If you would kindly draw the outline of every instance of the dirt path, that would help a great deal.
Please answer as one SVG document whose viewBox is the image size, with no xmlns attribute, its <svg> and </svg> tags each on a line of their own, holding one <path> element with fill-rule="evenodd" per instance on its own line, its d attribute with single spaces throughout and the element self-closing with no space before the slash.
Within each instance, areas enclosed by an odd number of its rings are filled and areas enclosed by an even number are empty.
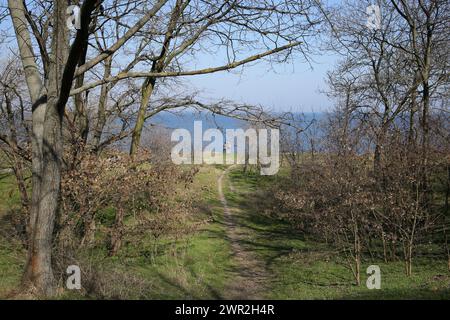
<svg viewBox="0 0 450 320">
<path fill-rule="evenodd" d="M 253 253 L 243 247 L 241 243 L 247 239 L 245 231 L 237 224 L 234 214 L 240 212 L 239 208 L 230 207 L 223 192 L 223 180 L 226 175 L 233 167 L 232 165 L 220 175 L 217 182 L 218 188 L 219 198 L 224 209 L 225 221 L 227 228 L 227 235 L 231 242 L 231 246 L 234 260 L 236 267 L 231 283 L 228 284 L 224 294 L 224 299 L 264 299 L 264 283 L 266 279 L 266 272 L 261 262 L 257 259 Z M 231 191 L 235 191 L 230 182 L 229 187 Z"/>
</svg>

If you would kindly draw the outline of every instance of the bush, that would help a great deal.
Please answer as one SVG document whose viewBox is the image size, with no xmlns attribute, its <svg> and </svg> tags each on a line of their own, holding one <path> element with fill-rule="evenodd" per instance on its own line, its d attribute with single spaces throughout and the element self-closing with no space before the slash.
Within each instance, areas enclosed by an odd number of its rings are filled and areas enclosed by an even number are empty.
<svg viewBox="0 0 450 320">
<path fill-rule="evenodd" d="M 115 255 L 121 247 L 123 236 L 132 237 L 134 242 L 150 234 L 156 238 L 166 235 L 175 234 L 179 235 L 183 233 L 181 229 L 186 228 L 186 222 L 191 212 L 191 202 L 188 196 L 187 186 L 191 183 L 195 171 L 181 169 L 168 162 L 152 165 L 149 152 L 142 152 L 134 157 L 118 152 L 111 152 L 100 157 L 88 154 L 80 162 L 79 166 L 65 174 L 62 183 L 62 205 L 57 227 L 57 233 L 58 245 L 65 251 L 88 246 L 103 246 L 106 240 L 110 255 Z"/>
</svg>

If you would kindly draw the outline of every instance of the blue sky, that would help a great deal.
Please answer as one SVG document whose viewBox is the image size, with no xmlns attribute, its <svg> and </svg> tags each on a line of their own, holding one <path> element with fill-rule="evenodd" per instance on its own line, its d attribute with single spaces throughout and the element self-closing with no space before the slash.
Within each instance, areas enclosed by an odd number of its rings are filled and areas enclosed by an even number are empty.
<svg viewBox="0 0 450 320">
<path fill-rule="evenodd" d="M 238 70 L 213 74 L 190 77 L 187 81 L 200 91 L 202 96 L 213 99 L 225 98 L 244 103 L 259 104 L 276 111 L 322 112 L 331 109 L 332 103 L 325 94 L 320 92 L 326 89 L 325 79 L 327 71 L 333 68 L 337 57 L 325 53 L 312 56 L 311 65 L 298 58 L 285 65 L 277 65 L 272 68 L 267 62 L 262 61 Z M 217 62 L 211 66 L 222 65 Z"/>
<path fill-rule="evenodd" d="M 312 58 L 311 64 L 306 63 L 301 57 L 293 58 L 283 65 L 270 65 L 265 61 L 260 61 L 232 71 L 184 78 L 185 83 L 194 87 L 200 92 L 202 98 L 208 98 L 212 100 L 227 99 L 242 103 L 258 104 L 274 111 L 319 112 L 328 111 L 333 104 L 322 91 L 326 89 L 325 78 L 327 71 L 333 68 L 338 57 L 325 53 L 316 53 Z M 217 55 L 201 57 L 193 64 L 189 63 L 188 69 L 196 69 L 200 67 L 216 67 L 227 63 L 226 56 L 219 53 Z M 0 25 L 3 31 L 12 30 L 9 18 Z M 8 46 L 13 49 L 16 45 L 15 41 L 9 41 Z M 1 58 L 12 53 L 8 51 L 0 54 Z"/>
<path fill-rule="evenodd" d="M 325 78 L 327 71 L 333 68 L 338 57 L 323 53 L 323 55 L 314 55 L 310 64 L 299 58 L 289 62 L 288 64 L 271 66 L 266 61 L 260 61 L 229 72 L 221 72 L 213 74 L 185 77 L 183 82 L 188 85 L 187 91 L 192 86 L 200 92 L 200 97 L 217 101 L 221 99 L 226 99 L 241 103 L 245 103 L 261 105 L 274 111 L 315 112 L 322 112 L 331 109 L 332 103 L 322 91 L 326 89 Z M 223 57 L 209 62 L 208 67 L 222 66 L 227 60 Z M 9 43 L 10 47 L 15 47 L 14 41 Z"/>
</svg>

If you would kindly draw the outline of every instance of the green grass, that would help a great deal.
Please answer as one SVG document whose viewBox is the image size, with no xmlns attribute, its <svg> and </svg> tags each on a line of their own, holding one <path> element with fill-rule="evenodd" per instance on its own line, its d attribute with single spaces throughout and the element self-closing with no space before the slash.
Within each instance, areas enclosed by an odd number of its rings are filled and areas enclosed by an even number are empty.
<svg viewBox="0 0 450 320">
<path fill-rule="evenodd" d="M 20 208 L 20 197 L 19 193 L 14 176 L 10 174 L 0 174 L 0 214 L 4 214 L 11 209 L 15 209 Z"/>
<path fill-rule="evenodd" d="M 266 269 L 268 275 L 264 297 L 271 299 L 408 299 L 412 298 L 429 299 L 450 299 L 450 275 L 444 258 L 429 259 L 430 255 L 424 255 L 414 261 L 412 277 L 404 276 L 404 267 L 401 261 L 386 264 L 381 261 L 372 261 L 367 257 L 363 262 L 362 283 L 359 287 L 353 284 L 352 274 L 330 246 L 315 241 L 295 230 L 279 217 L 272 215 L 273 201 L 265 189 L 277 181 L 277 176 L 261 176 L 254 169 L 245 175 L 238 166 L 225 180 L 233 182 L 233 192 L 225 182 L 224 188 L 230 207 L 239 208 L 236 212 L 237 225 L 248 236 L 239 244 L 254 253 Z M 95 266 L 103 279 L 105 298 L 168 299 L 222 299 L 225 295 L 226 287 L 233 279 L 233 270 L 239 266 L 234 265 L 229 239 L 227 239 L 222 206 L 218 199 L 216 180 L 225 166 L 204 166 L 196 176 L 192 188 L 197 197 L 193 223 L 206 221 L 199 230 L 192 234 L 178 237 L 176 241 L 172 238 L 161 238 L 156 241 L 158 251 L 154 253 L 155 241 L 150 235 L 140 242 L 126 241 L 116 257 L 108 257 L 105 247 L 85 250 L 80 260 L 82 269 Z M 26 254 L 19 244 L 1 234 L 0 245 L 0 297 L 18 287 Z M 6 214 L 19 205 L 19 198 L 12 176 L 0 178 L 0 218 L 4 219 Z M 368 290 L 365 285 L 366 278 L 365 269 L 370 264 L 380 265 L 382 279 L 381 290 Z M 69 299 L 102 298 L 94 294 L 85 296 L 72 292 L 65 291 L 60 297 Z M 102 216 L 108 222 L 113 214 L 106 208 Z M 283 167 L 278 176 L 286 175 L 286 171 Z M 435 251 L 440 248 L 426 247 Z"/>
<path fill-rule="evenodd" d="M 104 276 L 107 282 L 109 272 L 114 283 L 114 274 L 120 277 L 124 275 L 135 277 L 138 284 L 142 282 L 143 286 L 142 290 L 130 288 L 121 293 L 121 298 L 170 299 L 219 299 L 228 280 L 228 272 L 233 268 L 229 244 L 224 234 L 223 213 L 220 203 L 217 198 L 217 189 L 216 180 L 221 171 L 218 167 L 209 166 L 201 168 L 194 181 L 193 191 L 201 195 L 196 204 L 195 221 L 209 221 L 193 234 L 183 236 L 176 240 L 163 238 L 157 240 L 158 253 L 152 253 L 155 241 L 149 236 L 144 243 L 135 244 L 127 241 L 116 257 L 108 257 L 106 250 L 97 248 L 88 250 L 82 254 L 80 268 L 89 268 L 93 267 L 106 274 Z M 0 243 L 0 297 L 5 295 L 18 287 L 23 269 L 26 252 L 21 248 L 20 244 L 3 237 Z M 19 197 L 13 177 L 5 175 L 0 181 L 0 192 L 5 196 L 0 203 L 0 216 L 3 220 L 9 212 L 19 205 Z M 111 209 L 106 208 L 99 217 L 104 223 L 111 220 Z M 65 292 L 60 298 L 78 299 L 83 297 L 75 292 Z M 113 298 L 116 293 L 112 292 L 109 298 Z M 97 298 L 88 294 L 87 298 Z"/>
<path fill-rule="evenodd" d="M 268 285 L 268 291 L 265 298 L 278 299 L 450 299 L 450 278 L 445 257 L 432 259 L 425 257 L 415 258 L 413 268 L 413 276 L 407 277 L 404 273 L 404 265 L 401 261 L 388 263 L 381 261 L 370 261 L 369 257 L 363 261 L 362 268 L 361 286 L 354 285 L 352 273 L 346 266 L 345 261 L 338 257 L 333 249 L 325 244 L 312 241 L 299 232 L 294 230 L 284 221 L 265 212 L 263 208 L 272 207 L 270 195 L 260 191 L 275 181 L 276 177 L 263 177 L 252 174 L 246 175 L 239 168 L 229 174 L 235 192 L 227 191 L 227 197 L 231 205 L 243 209 L 237 216 L 240 225 L 248 235 L 241 245 L 256 253 L 271 275 Z M 365 272 L 366 268 L 371 264 L 379 265 L 381 270 L 381 290 L 368 290 L 365 284 L 368 276 Z"/>
<path fill-rule="evenodd" d="M 126 242 L 116 257 L 107 257 L 105 252 L 99 252 L 93 253 L 95 265 L 102 265 L 101 272 L 113 274 L 115 273 L 133 275 L 143 283 L 143 288 L 135 288 L 124 293 L 120 298 L 147 299 L 220 299 L 229 280 L 229 272 L 233 268 L 230 247 L 226 239 L 221 205 L 217 198 L 217 189 L 216 180 L 221 171 L 214 167 L 203 167 L 197 175 L 191 189 L 202 196 L 196 204 L 195 222 L 207 220 L 209 222 L 202 225 L 201 229 L 193 234 L 183 236 L 175 241 L 171 238 L 162 238 L 155 241 L 149 236 L 137 245 L 131 242 Z M 75 295 L 69 294 L 66 298 L 80 298 Z M 106 298 L 115 298 L 114 294 Z M 154 251 L 155 244 L 159 251 Z M 117 287 L 113 289 L 117 291 Z"/>
<path fill-rule="evenodd" d="M 201 230 L 179 241 L 173 248 L 158 256 L 156 260 L 152 262 L 146 261 L 138 258 L 137 270 L 140 275 L 155 282 L 155 286 L 152 296 L 146 298 L 171 299 L 220 299 L 228 279 L 229 270 L 233 267 L 232 262 L 230 248 L 225 236 L 225 231 L 223 223 L 223 212 L 217 197 L 216 179 L 221 172 L 214 167 L 203 167 L 197 175 L 192 188 L 203 196 L 197 205 L 196 220 L 210 220 Z"/>
<path fill-rule="evenodd" d="M 0 298 L 8 294 L 13 290 L 17 288 L 20 283 L 23 267 L 24 269 L 24 261 L 25 253 L 18 244 L 12 243 L 4 243 L 0 243 Z"/>
<path fill-rule="evenodd" d="M 146 298 L 169 299 L 216 299 L 220 298 L 227 280 L 226 273 L 231 268 L 230 261 L 231 263 L 228 244 L 219 236 L 223 231 L 216 225 L 190 238 L 184 251 L 180 252 L 178 258 L 171 254 L 160 255 L 154 263 L 142 261 L 138 264 L 137 270 L 140 275 L 148 279 L 153 279 L 155 283 L 155 288 L 151 296 Z"/>
<path fill-rule="evenodd" d="M 25 252 L 22 248 L 20 243 L 10 236 L 11 231 L 11 227 L 8 223 L 9 217 L 7 216 L 14 214 L 21 214 L 18 210 L 20 207 L 20 196 L 13 176 L 8 174 L 0 174 L 0 260 L 0 297 L 4 296 L 19 285 L 25 259 Z"/>
</svg>

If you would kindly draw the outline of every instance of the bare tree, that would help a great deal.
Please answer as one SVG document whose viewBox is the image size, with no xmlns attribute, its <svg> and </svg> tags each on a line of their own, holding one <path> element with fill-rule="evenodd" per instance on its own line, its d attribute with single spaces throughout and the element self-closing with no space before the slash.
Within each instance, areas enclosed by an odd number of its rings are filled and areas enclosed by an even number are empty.
<svg viewBox="0 0 450 320">
<path fill-rule="evenodd" d="M 31 233 L 27 265 L 23 281 L 33 285 L 40 294 L 52 295 L 54 287 L 51 260 L 53 227 L 59 199 L 63 145 L 62 138 L 62 123 L 66 104 L 69 97 L 75 71 L 77 64 L 81 57 L 83 45 L 87 42 L 92 12 L 96 9 L 97 1 L 85 1 L 81 10 L 81 26 L 71 47 L 69 49 L 69 34 L 66 23 L 67 2 L 55 2 L 52 17 L 52 26 L 51 53 L 45 62 L 46 68 L 45 81 L 41 80 L 40 70 L 36 62 L 26 17 L 27 11 L 24 3 L 10 0 L 8 4 L 18 43 L 20 54 L 31 99 L 33 103 L 33 134 L 32 138 L 33 162 L 32 202 L 30 212 L 30 227 Z M 45 51 L 41 46 L 41 52 Z"/>
<path fill-rule="evenodd" d="M 18 62 L 16 59 L 10 59 L 5 63 L 5 67 L 1 71 L 2 75 L 0 79 L 0 117 L 2 125 L 5 130 L 0 131 L 0 148 L 4 153 L 9 161 L 11 167 L 16 178 L 18 187 L 20 193 L 22 206 L 26 212 L 29 205 L 29 196 L 26 183 L 26 169 L 30 160 L 29 149 L 29 123 L 26 118 L 26 114 L 28 111 L 20 93 L 24 85 L 23 80 L 23 74 Z"/>
<path fill-rule="evenodd" d="M 276 54 L 283 60 L 290 54 L 292 49 L 301 45 L 300 38 L 308 36 L 317 22 L 313 19 L 312 6 L 309 1 L 225 1 L 219 3 L 204 0 L 192 1 L 177 1 L 159 0 L 151 1 L 87 0 L 83 2 L 80 12 L 80 27 L 72 37 L 67 25 L 67 15 L 68 3 L 64 1 L 51 1 L 41 2 L 8 0 L 8 7 L 16 38 L 17 44 L 32 107 L 32 131 L 31 135 L 32 165 L 32 189 L 29 224 L 30 235 L 27 262 L 23 282 L 35 288 L 38 293 L 48 295 L 54 294 L 54 282 L 52 268 L 52 238 L 55 220 L 59 207 L 61 176 L 66 164 L 63 156 L 66 142 L 72 134 L 72 141 L 86 145 L 90 129 L 89 111 L 90 98 L 97 87 L 101 87 L 93 139 L 94 149 L 101 149 L 103 142 L 109 143 L 128 135 L 125 124 L 112 140 L 101 141 L 108 110 L 108 100 L 112 101 L 113 114 L 123 119 L 124 110 L 134 104 L 133 94 L 112 92 L 113 88 L 123 88 L 119 82 L 129 79 L 127 92 L 136 92 L 132 79 L 146 79 L 141 89 L 143 93 L 133 136 L 132 151 L 138 146 L 143 120 L 148 117 L 147 106 L 157 79 L 205 74 L 233 69 Z M 195 59 L 197 50 L 202 50 L 208 46 L 221 48 L 230 55 L 229 61 L 218 66 L 183 71 L 181 56 L 188 54 Z M 130 56 L 129 47 L 138 44 L 135 55 L 127 61 L 121 58 Z M 249 53 L 245 58 L 237 58 L 238 45 Z M 153 114 L 167 107 L 162 106 L 149 112 Z M 151 66 L 150 71 L 144 70 L 149 62 Z M 198 107 L 205 105 L 196 103 Z"/>
</svg>

